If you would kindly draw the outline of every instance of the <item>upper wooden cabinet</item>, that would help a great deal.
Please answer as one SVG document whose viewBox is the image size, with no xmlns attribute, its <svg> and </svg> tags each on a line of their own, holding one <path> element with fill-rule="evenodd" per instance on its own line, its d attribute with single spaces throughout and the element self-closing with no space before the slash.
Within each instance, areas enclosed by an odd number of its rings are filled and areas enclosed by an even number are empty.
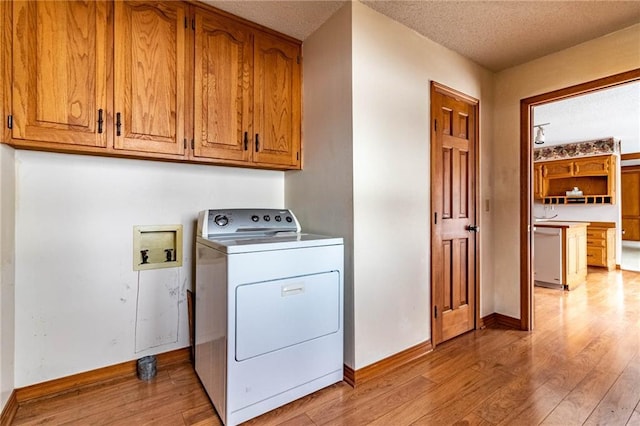
<svg viewBox="0 0 640 426">
<path fill-rule="evenodd" d="M 194 126 L 194 156 L 239 161 L 257 164 L 265 164 L 286 168 L 300 168 L 300 49 L 299 45 L 256 30 L 252 31 L 230 19 L 205 10 L 195 9 L 195 87 L 202 90 L 195 93 Z"/>
<path fill-rule="evenodd" d="M 104 118 L 109 109 L 107 85 L 111 44 L 108 18 L 111 5 L 105 1 L 87 2 L 15 1 L 13 5 L 13 61 L 12 138 L 39 142 L 100 147 L 107 147 L 107 135 Z"/>
<path fill-rule="evenodd" d="M 11 16 L 12 12 L 11 8 L 12 4 L 7 2 L 0 2 L 0 115 L 1 119 L 0 124 L 0 143 L 6 143 L 10 141 L 11 133 L 5 121 L 11 109 L 11 48 L 12 50 L 11 42 L 12 38 L 11 27 Z"/>
<path fill-rule="evenodd" d="M 162 2 L 144 3 L 115 1 L 115 80 L 114 91 L 115 149 L 152 153 L 173 154 L 181 155 L 185 152 L 184 141 L 186 95 L 185 97 L 185 66 L 187 62 L 185 20 L 189 12 L 188 4 L 180 2 Z"/>
<path fill-rule="evenodd" d="M 195 91 L 194 104 L 194 157 L 232 160 L 247 162 L 251 161 L 252 146 L 249 139 L 253 140 L 253 127 L 251 113 L 253 109 L 253 57 L 252 34 L 246 27 L 231 20 L 201 9 L 195 9 L 195 87 L 200 89 Z"/>
<path fill-rule="evenodd" d="M 572 160 L 559 160 L 557 161 L 551 161 L 546 163 L 542 165 L 542 174 L 544 178 L 558 178 L 569 177 L 573 175 L 574 163 Z"/>
<path fill-rule="evenodd" d="M 598 156 L 541 162 L 534 164 L 534 198 L 543 200 L 544 204 L 601 204 L 606 203 L 615 204 L 616 160 L 615 155 L 601 155 Z M 570 191 L 575 187 L 583 192 L 583 196 L 567 196 L 565 192 Z"/>
<path fill-rule="evenodd" d="M 12 132 L 1 139 L 19 147 L 142 158 L 159 158 L 171 160 L 278 169 L 300 169 L 301 74 L 299 42 L 209 7 L 178 1 L 123 1 L 59 2 L 42 0 L 10 3 L 12 7 L 0 6 L 0 21 L 5 17 L 13 30 L 2 37 L 3 45 L 12 39 L 13 63 L 13 82 L 8 94 L 0 91 L 4 102 L 12 95 L 14 99 L 5 116 L 12 115 Z M 5 64 L 0 54 L 0 67 Z"/>
<path fill-rule="evenodd" d="M 255 99 L 254 121 L 255 127 L 254 161 L 293 167 L 299 163 L 300 131 L 300 67 L 299 46 L 277 39 L 266 34 L 257 33 L 255 41 L 254 87 Z"/>
</svg>

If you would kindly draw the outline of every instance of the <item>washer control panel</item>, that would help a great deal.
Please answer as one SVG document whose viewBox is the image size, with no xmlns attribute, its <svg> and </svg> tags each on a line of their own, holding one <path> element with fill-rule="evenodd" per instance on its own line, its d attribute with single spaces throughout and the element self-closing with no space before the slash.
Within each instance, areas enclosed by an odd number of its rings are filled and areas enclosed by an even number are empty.
<svg viewBox="0 0 640 426">
<path fill-rule="evenodd" d="M 208 209 L 199 213 L 198 222 L 198 235 L 204 237 L 225 234 L 232 234 L 240 232 L 257 232 L 264 233 L 287 232 L 301 232 L 299 223 L 293 213 L 287 209 Z"/>
</svg>

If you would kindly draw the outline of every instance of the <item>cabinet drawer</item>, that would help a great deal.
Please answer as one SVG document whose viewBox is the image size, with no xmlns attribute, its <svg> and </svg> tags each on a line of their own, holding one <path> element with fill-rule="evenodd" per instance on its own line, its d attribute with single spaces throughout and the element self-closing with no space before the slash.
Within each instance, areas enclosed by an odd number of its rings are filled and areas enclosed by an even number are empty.
<svg viewBox="0 0 640 426">
<path fill-rule="evenodd" d="M 587 264 L 594 266 L 606 266 L 606 249 L 603 247 L 587 247 Z"/>
<path fill-rule="evenodd" d="M 587 246 L 590 247 L 606 247 L 606 240 L 602 239 L 594 238 L 587 238 Z"/>
<path fill-rule="evenodd" d="M 589 228 L 588 226 L 587 231 L 587 238 L 590 239 L 606 239 L 607 231 L 606 229 L 595 228 Z"/>
</svg>

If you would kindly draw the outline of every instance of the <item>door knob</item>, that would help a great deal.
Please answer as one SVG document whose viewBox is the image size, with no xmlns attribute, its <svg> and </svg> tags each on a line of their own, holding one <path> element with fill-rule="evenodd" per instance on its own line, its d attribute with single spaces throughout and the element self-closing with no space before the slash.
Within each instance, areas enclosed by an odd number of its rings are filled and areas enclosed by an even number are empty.
<svg viewBox="0 0 640 426">
<path fill-rule="evenodd" d="M 470 232 L 475 232 L 475 233 L 479 232 L 479 226 L 475 225 L 468 225 L 466 229 Z"/>
</svg>

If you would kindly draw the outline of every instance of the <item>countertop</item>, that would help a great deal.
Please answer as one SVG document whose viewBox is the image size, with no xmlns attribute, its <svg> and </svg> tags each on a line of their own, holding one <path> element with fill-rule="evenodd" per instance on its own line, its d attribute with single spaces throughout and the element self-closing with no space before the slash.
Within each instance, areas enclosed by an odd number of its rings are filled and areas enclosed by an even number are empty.
<svg viewBox="0 0 640 426">
<path fill-rule="evenodd" d="M 561 221 L 541 221 L 539 222 L 535 222 L 533 226 L 538 227 L 564 228 L 580 227 L 582 226 L 587 227 L 591 222 L 583 222 Z"/>
</svg>

